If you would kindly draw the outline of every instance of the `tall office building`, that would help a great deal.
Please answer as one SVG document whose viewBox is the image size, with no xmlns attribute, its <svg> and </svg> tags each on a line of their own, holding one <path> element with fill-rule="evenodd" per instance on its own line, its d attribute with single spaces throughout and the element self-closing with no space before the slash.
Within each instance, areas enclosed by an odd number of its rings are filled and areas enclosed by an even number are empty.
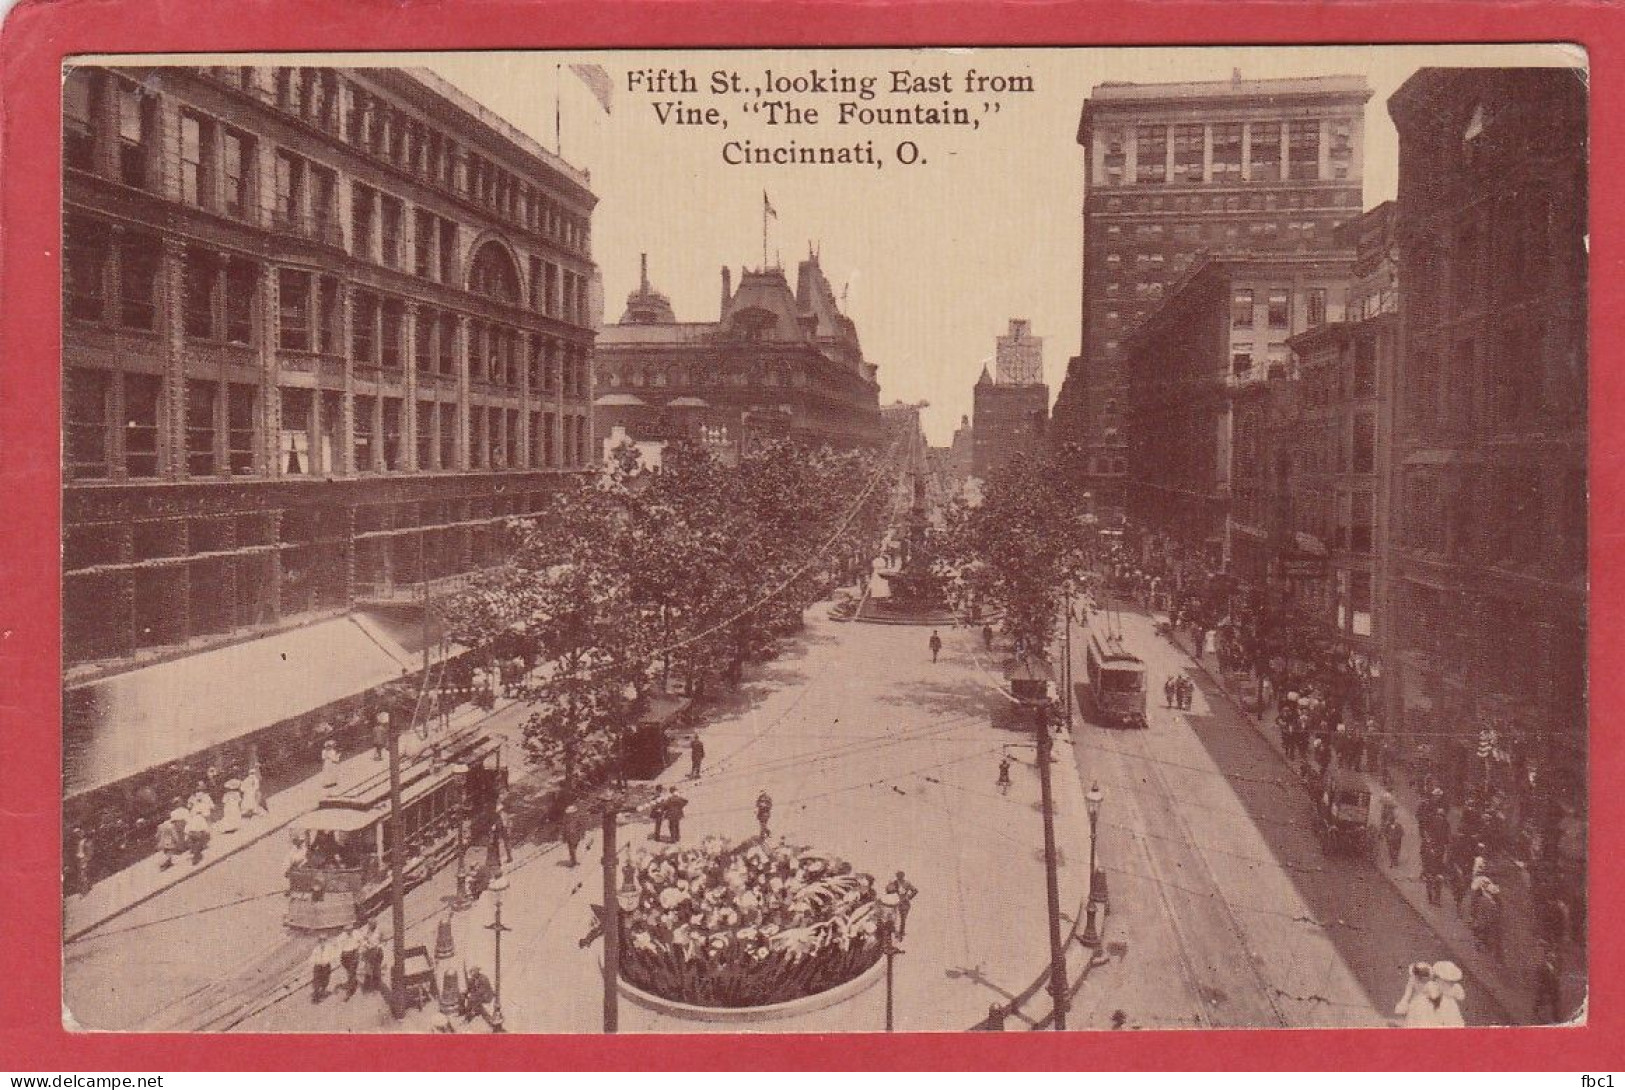
<svg viewBox="0 0 1625 1090">
<path fill-rule="evenodd" d="M 1121 511 L 1130 450 L 1124 428 L 1128 380 L 1121 366 L 1128 335 L 1160 305 L 1168 289 L 1206 253 L 1313 253 L 1335 249 L 1332 232 L 1360 212 L 1364 105 L 1371 93 L 1362 77 L 1338 76 L 1243 81 L 1238 73 L 1230 81 L 1157 84 L 1101 84 L 1083 106 L 1077 137 L 1085 159 L 1082 353 L 1071 361 L 1054 412 L 1053 440 L 1077 445 L 1080 459 L 1073 469 L 1086 476 L 1100 508 Z"/>
<path fill-rule="evenodd" d="M 1030 322 L 1025 319 L 1010 319 L 1007 333 L 996 338 L 995 375 L 990 375 L 985 365 L 974 388 L 971 436 L 971 476 L 984 480 L 1017 453 L 1032 453 L 1043 443 L 1048 425 L 1049 387 L 1043 383 L 1042 338 L 1031 335 Z"/>
</svg>

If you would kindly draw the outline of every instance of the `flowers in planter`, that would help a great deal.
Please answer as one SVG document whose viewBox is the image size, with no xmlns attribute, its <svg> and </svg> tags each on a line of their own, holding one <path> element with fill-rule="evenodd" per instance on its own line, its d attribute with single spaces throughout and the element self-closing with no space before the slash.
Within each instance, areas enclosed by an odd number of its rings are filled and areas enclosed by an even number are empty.
<svg viewBox="0 0 1625 1090">
<path fill-rule="evenodd" d="M 872 876 L 855 872 L 848 862 L 805 847 L 755 840 L 736 845 L 720 837 L 708 837 L 696 848 L 677 848 L 639 857 L 634 873 L 639 902 L 623 915 L 622 975 L 633 986 L 668 999 L 701 1006 L 748 1007 L 778 1003 L 823 992 L 860 975 L 880 958 L 878 901 Z"/>
</svg>

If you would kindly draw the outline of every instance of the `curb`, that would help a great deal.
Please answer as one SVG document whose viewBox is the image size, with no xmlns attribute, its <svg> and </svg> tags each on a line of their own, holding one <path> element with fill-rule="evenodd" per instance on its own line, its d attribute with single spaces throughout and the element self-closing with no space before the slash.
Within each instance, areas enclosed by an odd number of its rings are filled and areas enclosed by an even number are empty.
<svg viewBox="0 0 1625 1090">
<path fill-rule="evenodd" d="M 622 976 L 616 981 L 619 994 L 638 1007 L 678 1020 L 708 1024 L 748 1024 L 790 1018 L 825 1010 L 856 998 L 872 989 L 885 975 L 885 959 L 883 955 L 870 967 L 851 979 L 812 995 L 765 1006 L 731 1008 L 702 1006 L 667 999 L 637 988 Z M 602 969 L 602 954 L 597 959 Z"/>
<path fill-rule="evenodd" d="M 1424 921 L 1458 962 L 1464 963 L 1477 980 L 1506 1012 L 1509 1018 L 1518 1017 L 1514 1012 L 1526 1011 L 1530 1005 L 1528 998 L 1516 993 L 1514 986 L 1507 983 L 1499 972 L 1485 970 L 1483 958 L 1476 949 L 1462 947 L 1457 940 L 1442 934 L 1433 924 L 1425 898 L 1399 879 L 1393 868 L 1383 866 L 1378 862 L 1372 866 Z M 1255 713 L 1249 711 L 1244 703 L 1199 655 L 1194 655 L 1177 636 L 1170 642 L 1215 685 L 1235 710 L 1266 742 L 1274 752 L 1280 753 L 1278 742 Z M 1512 1022 L 1515 1027 L 1524 1023 Z"/>
</svg>

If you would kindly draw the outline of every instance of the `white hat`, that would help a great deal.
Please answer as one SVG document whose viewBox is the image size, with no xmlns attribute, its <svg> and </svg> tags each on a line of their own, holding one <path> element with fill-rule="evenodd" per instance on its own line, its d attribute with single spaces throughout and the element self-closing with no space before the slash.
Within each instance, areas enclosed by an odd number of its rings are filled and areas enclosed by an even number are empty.
<svg viewBox="0 0 1625 1090">
<path fill-rule="evenodd" d="M 1462 971 L 1453 961 L 1439 961 L 1433 965 L 1433 974 L 1436 979 L 1445 983 L 1459 983 L 1462 979 Z"/>
</svg>

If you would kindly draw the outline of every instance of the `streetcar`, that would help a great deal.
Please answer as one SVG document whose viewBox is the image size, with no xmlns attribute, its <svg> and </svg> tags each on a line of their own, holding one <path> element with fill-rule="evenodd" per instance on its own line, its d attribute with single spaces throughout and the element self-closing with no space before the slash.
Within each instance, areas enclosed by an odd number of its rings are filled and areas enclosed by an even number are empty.
<svg viewBox="0 0 1625 1090">
<path fill-rule="evenodd" d="M 1144 728 L 1148 726 L 1147 709 L 1146 672 L 1143 662 L 1123 646 L 1120 637 L 1107 636 L 1097 632 L 1090 635 L 1086 655 L 1086 671 L 1092 701 L 1097 717 L 1109 725 Z"/>
<path fill-rule="evenodd" d="M 293 836 L 302 844 L 302 858 L 295 857 L 288 869 L 286 925 L 293 930 L 316 932 L 344 928 L 369 919 L 389 897 L 391 879 L 389 857 L 394 832 L 388 773 L 383 770 L 322 799 L 318 806 L 292 823 Z M 457 859 L 468 846 L 489 836 L 498 803 L 507 785 L 508 770 L 502 766 L 501 742 L 471 730 L 432 743 L 413 763 L 402 763 L 400 795 L 404 885 L 411 889 Z"/>
</svg>

